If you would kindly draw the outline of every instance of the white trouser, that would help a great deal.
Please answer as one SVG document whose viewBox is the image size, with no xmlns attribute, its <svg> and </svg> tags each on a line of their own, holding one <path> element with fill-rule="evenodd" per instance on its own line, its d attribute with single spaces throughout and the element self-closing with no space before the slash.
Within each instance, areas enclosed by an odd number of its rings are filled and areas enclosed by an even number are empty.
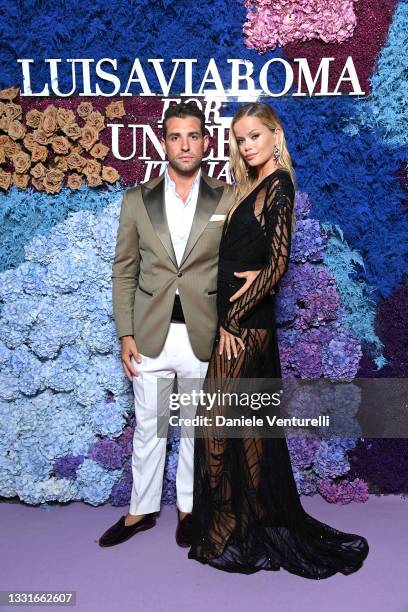
<svg viewBox="0 0 408 612">
<path fill-rule="evenodd" d="M 178 378 L 178 393 L 188 393 L 197 388 L 197 381 L 204 378 L 208 367 L 208 362 L 200 361 L 195 355 L 192 349 L 185 323 L 171 323 L 163 349 L 157 358 L 152 358 L 141 355 L 142 362 L 138 364 L 132 356 L 132 363 L 140 375 L 133 377 L 136 423 L 133 440 L 132 466 L 133 482 L 129 513 L 137 515 L 155 512 L 160 509 L 166 452 L 167 438 L 157 436 L 157 412 L 158 402 L 157 379 L 168 379 L 160 382 L 160 404 L 168 407 L 170 395 L 173 391 L 174 378 L 176 373 Z M 176 477 L 177 507 L 181 512 L 191 512 L 193 503 L 194 445 L 194 438 L 189 429 L 189 436 L 184 435 L 181 429 L 179 455 Z M 191 416 L 192 407 L 180 406 L 180 417 Z M 195 379 L 189 383 L 187 379 Z"/>
</svg>

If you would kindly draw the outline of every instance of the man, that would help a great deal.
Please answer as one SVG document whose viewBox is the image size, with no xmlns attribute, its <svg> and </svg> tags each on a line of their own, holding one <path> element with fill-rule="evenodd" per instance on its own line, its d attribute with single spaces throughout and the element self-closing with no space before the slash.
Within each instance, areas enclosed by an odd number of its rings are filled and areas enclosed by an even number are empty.
<svg viewBox="0 0 408 612">
<path fill-rule="evenodd" d="M 166 437 L 157 435 L 158 384 L 160 378 L 161 400 L 169 399 L 176 373 L 181 394 L 187 390 L 185 379 L 200 379 L 205 376 L 215 334 L 217 321 L 216 302 L 216 286 L 219 245 L 225 216 L 232 203 L 232 187 L 208 176 L 201 169 L 202 160 L 209 144 L 204 115 L 195 105 L 182 103 L 168 108 L 164 116 L 162 145 L 169 162 L 164 174 L 140 186 L 126 191 L 122 203 L 112 275 L 114 316 L 118 335 L 121 341 L 121 355 L 124 371 L 133 384 L 135 403 L 136 425 L 133 443 L 132 464 L 133 484 L 129 512 L 103 534 L 98 542 L 103 547 L 121 543 L 139 532 L 153 527 L 160 507 L 166 450 Z M 194 437 L 181 436 L 176 480 L 177 504 L 179 513 L 176 540 L 180 546 L 190 546 L 193 490 Z"/>
</svg>

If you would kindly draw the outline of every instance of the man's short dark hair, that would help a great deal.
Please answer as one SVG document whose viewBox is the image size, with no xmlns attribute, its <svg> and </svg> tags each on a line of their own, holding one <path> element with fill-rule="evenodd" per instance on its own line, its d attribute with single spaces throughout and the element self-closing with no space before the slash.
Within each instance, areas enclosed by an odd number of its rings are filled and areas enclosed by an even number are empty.
<svg viewBox="0 0 408 612">
<path fill-rule="evenodd" d="M 185 118 L 189 116 L 195 117 L 199 119 L 201 124 L 201 132 L 203 137 L 205 134 L 205 116 L 203 112 L 199 109 L 197 105 L 191 102 L 187 103 L 182 102 L 175 105 L 172 105 L 168 107 L 164 114 L 162 129 L 163 133 L 163 138 L 166 139 L 167 129 L 166 122 L 173 117 L 181 118 Z"/>
</svg>

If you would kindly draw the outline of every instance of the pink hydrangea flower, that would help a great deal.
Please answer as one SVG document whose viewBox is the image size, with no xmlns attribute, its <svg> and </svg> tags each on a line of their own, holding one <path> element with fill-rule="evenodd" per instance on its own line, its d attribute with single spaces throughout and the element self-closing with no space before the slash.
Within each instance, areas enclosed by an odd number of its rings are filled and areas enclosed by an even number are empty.
<svg viewBox="0 0 408 612">
<path fill-rule="evenodd" d="M 283 46 L 289 43 L 317 39 L 327 42 L 341 43 L 352 36 L 356 25 L 356 16 L 354 10 L 354 3 L 358 0 L 294 0 L 245 0 L 245 5 L 248 9 L 247 20 L 243 27 L 243 32 L 246 39 L 244 44 L 249 48 L 255 48 L 261 53 L 273 50 L 279 45 Z"/>
</svg>

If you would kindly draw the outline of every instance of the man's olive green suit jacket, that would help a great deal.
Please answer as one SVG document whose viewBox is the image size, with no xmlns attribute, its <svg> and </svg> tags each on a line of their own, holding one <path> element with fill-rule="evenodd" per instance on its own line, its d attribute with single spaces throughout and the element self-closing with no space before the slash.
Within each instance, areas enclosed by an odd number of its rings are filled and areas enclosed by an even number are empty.
<svg viewBox="0 0 408 612">
<path fill-rule="evenodd" d="M 164 175 L 153 179 L 142 185 L 125 191 L 122 202 L 112 274 L 112 291 L 113 307 L 118 337 L 133 335 L 140 354 L 151 357 L 157 357 L 162 349 L 169 329 L 175 293 L 178 288 L 190 341 L 195 355 L 204 362 L 209 360 L 217 325 L 216 296 L 219 245 L 225 216 L 233 201 L 233 187 L 208 176 L 202 172 L 196 209 L 190 233 L 180 266 L 177 263 L 166 218 L 164 195 L 165 184 Z M 220 218 L 211 220 L 216 215 Z"/>
</svg>

